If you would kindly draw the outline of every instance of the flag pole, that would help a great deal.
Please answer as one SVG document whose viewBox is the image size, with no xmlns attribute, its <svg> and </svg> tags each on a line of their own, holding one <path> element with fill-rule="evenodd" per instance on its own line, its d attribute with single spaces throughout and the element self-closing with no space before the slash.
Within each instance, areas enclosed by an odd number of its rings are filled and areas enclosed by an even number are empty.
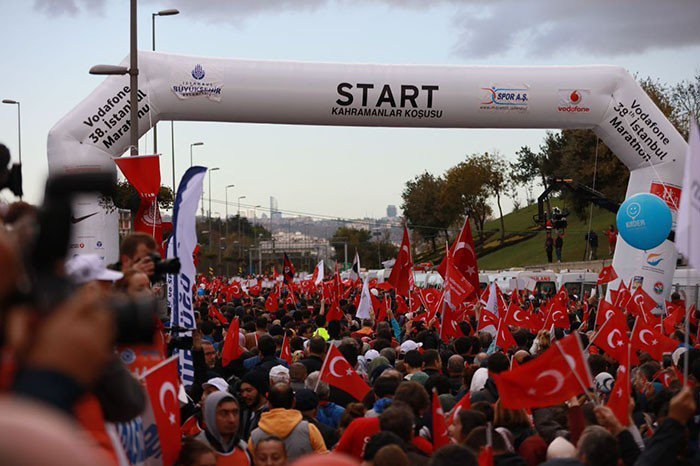
<svg viewBox="0 0 700 466">
<path fill-rule="evenodd" d="M 317 392 L 318 388 L 319 385 L 321 381 L 321 377 L 325 368 L 331 352 L 331 348 L 329 346 L 329 348 L 324 359 L 324 361 L 321 368 L 319 372 L 319 375 L 316 384 L 314 388 L 314 392 Z"/>
<path fill-rule="evenodd" d="M 571 371 L 574 375 L 577 381 L 583 390 L 585 395 L 594 405 L 598 404 L 597 401 L 592 398 L 588 391 L 590 387 L 586 387 L 574 367 L 569 360 L 566 353 L 561 349 L 559 341 L 555 341 L 555 345 L 557 349 L 565 360 Z M 576 337 L 580 351 L 581 345 L 579 337 L 577 332 Z M 585 370 L 588 370 L 587 366 Z"/>
</svg>

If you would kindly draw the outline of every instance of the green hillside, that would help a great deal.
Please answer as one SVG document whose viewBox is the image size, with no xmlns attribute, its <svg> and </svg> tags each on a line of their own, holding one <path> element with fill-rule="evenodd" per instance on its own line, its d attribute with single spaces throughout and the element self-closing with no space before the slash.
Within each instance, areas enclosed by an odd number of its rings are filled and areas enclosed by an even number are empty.
<svg viewBox="0 0 700 466">
<path fill-rule="evenodd" d="M 533 205 L 504 216 L 506 236 L 511 238 L 523 235 L 535 235 L 535 236 L 479 257 L 478 262 L 479 270 L 490 270 L 529 265 L 542 264 L 547 262 L 546 254 L 544 248 L 545 232 L 533 223 L 533 216 L 537 211 L 537 206 Z M 584 237 L 588 229 L 588 217 L 583 221 L 573 214 L 568 217 L 568 227 L 565 231 L 563 253 L 563 261 L 582 261 L 585 245 Z M 615 222 L 615 215 L 610 212 L 594 207 L 592 223 L 592 230 L 598 234 L 599 240 L 598 259 L 606 258 L 608 252 L 607 239 L 602 232 Z M 497 246 L 500 238 L 500 222 L 497 218 L 486 223 L 484 230 L 491 234 L 484 245 L 486 249 Z M 552 199 L 552 206 L 563 207 L 564 202 Z"/>
</svg>

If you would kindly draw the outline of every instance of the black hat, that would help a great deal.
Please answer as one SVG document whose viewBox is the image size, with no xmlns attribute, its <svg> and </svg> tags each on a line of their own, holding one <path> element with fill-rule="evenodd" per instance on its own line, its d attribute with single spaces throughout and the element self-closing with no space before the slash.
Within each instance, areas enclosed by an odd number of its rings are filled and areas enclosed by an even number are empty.
<svg viewBox="0 0 700 466">
<path fill-rule="evenodd" d="M 319 398 L 317 394 L 312 390 L 308 389 L 300 389 L 295 392 L 295 409 L 302 411 L 309 411 L 314 409 L 318 407 L 319 403 Z"/>
</svg>

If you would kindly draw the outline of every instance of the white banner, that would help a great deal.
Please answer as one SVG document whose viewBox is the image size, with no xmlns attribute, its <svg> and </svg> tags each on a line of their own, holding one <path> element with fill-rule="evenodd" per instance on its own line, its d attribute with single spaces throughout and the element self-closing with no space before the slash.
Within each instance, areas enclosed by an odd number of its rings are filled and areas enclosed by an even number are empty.
<svg viewBox="0 0 700 466">
<path fill-rule="evenodd" d="M 183 176 L 178 188 L 173 208 L 173 232 L 168 244 L 167 259 L 178 257 L 181 264 L 180 273 L 174 276 L 169 282 L 173 288 L 169 294 L 172 298 L 171 309 L 171 326 L 191 329 L 195 329 L 196 325 L 192 299 L 192 288 L 195 283 L 196 271 L 193 258 L 193 253 L 197 244 L 196 227 L 196 213 L 203 190 L 203 181 L 207 168 L 196 166 L 188 169 Z M 190 386 L 194 379 L 194 372 L 191 352 L 187 350 L 179 350 L 179 372 L 185 386 Z M 191 332 L 187 332 L 178 336 L 191 336 Z"/>
</svg>

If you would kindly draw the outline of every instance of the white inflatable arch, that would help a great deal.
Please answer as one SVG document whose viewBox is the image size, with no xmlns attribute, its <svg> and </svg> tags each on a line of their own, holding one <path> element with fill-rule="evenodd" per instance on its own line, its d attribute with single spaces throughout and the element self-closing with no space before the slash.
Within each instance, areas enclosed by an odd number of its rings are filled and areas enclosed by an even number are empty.
<svg viewBox="0 0 700 466">
<path fill-rule="evenodd" d="M 627 196 L 641 192 L 666 193 L 666 197 L 679 197 L 686 142 L 625 69 L 612 66 L 539 67 L 451 66 L 340 64 L 239 60 L 195 57 L 139 51 L 139 136 L 144 134 L 159 120 L 213 121 L 315 125 L 454 128 L 591 128 L 631 171 Z M 48 161 L 51 174 L 90 170 L 115 170 L 111 157 L 123 155 L 129 144 L 129 76 L 110 76 L 51 129 L 48 138 Z M 660 303 L 668 295 L 676 261 L 675 245 L 669 239 L 652 251 L 637 251 L 619 237 L 613 263 L 622 280 L 641 277 L 644 289 Z M 102 212 L 94 199 L 85 198 L 79 203 L 77 217 L 99 212 L 76 225 L 74 252 L 98 252 L 109 261 L 117 258 L 117 214 Z M 128 67 L 128 57 L 121 63 Z"/>
</svg>

